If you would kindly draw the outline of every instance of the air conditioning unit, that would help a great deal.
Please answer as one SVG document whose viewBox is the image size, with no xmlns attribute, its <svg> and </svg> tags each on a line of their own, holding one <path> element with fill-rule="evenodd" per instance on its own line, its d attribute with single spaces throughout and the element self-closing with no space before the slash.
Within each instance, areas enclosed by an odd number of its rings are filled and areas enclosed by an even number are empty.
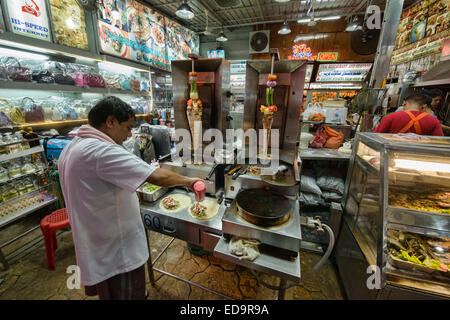
<svg viewBox="0 0 450 320">
<path fill-rule="evenodd" d="M 261 30 L 263 31 L 250 32 L 249 43 L 249 54 L 267 53 L 269 52 L 270 38 L 270 30 Z"/>
</svg>

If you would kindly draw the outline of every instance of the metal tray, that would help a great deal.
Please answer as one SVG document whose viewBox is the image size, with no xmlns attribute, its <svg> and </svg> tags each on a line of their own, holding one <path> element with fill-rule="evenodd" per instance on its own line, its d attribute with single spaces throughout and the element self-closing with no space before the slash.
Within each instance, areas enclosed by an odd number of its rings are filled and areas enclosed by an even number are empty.
<svg viewBox="0 0 450 320">
<path fill-rule="evenodd" d="M 142 189 L 144 187 L 141 187 L 136 191 L 142 195 L 142 199 L 146 202 L 154 202 L 156 201 L 166 193 L 169 189 L 164 187 L 160 187 L 157 189 L 151 192 L 146 191 Z"/>
<path fill-rule="evenodd" d="M 425 273 L 436 278 L 450 283 L 450 271 L 446 271 L 438 270 L 421 265 L 399 259 L 395 257 L 388 253 L 388 262 L 393 266 L 399 269 L 403 269 L 408 271 L 412 271 Z"/>
</svg>

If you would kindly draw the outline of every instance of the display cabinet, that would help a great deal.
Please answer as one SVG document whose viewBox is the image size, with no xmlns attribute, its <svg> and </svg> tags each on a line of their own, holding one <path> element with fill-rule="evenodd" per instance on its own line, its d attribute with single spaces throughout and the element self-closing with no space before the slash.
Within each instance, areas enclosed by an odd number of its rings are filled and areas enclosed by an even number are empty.
<svg viewBox="0 0 450 320">
<path fill-rule="evenodd" d="M 151 75 L 152 81 L 153 98 L 152 111 L 152 120 L 154 125 L 164 125 L 168 124 L 172 125 L 173 115 L 173 102 L 172 79 L 169 72 L 165 72 L 153 70 Z"/>
<path fill-rule="evenodd" d="M 429 136 L 358 133 L 355 139 L 354 148 L 347 179 L 343 203 L 345 210 L 345 221 L 369 265 L 379 271 L 380 288 L 394 288 L 447 298 L 450 296 L 450 138 Z"/>
</svg>

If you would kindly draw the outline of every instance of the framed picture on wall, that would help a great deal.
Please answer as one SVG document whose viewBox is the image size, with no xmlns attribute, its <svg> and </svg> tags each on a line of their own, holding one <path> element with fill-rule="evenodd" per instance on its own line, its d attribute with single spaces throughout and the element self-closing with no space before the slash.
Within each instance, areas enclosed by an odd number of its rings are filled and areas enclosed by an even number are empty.
<svg viewBox="0 0 450 320">
<path fill-rule="evenodd" d="M 411 36 L 411 43 L 421 40 L 425 37 L 426 27 L 426 21 L 423 21 L 413 26 Z"/>
</svg>

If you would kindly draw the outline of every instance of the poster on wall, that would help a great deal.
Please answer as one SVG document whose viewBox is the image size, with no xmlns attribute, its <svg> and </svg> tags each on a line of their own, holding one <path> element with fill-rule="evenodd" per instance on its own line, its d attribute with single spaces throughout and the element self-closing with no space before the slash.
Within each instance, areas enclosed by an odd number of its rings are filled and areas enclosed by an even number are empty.
<svg viewBox="0 0 450 320">
<path fill-rule="evenodd" d="M 178 23 L 168 18 L 165 18 L 166 24 L 167 48 L 168 60 L 179 60 L 188 59 L 188 54 L 199 54 L 199 35 L 192 31 L 182 26 Z"/>
<path fill-rule="evenodd" d="M 18 34 L 50 42 L 51 38 L 49 22 L 49 18 L 47 12 L 46 0 L 7 0 L 6 3 L 10 23 L 12 32 Z"/>
<path fill-rule="evenodd" d="M 167 59 L 165 32 L 165 17 L 159 13 L 137 1 L 129 0 L 103 0 L 99 6 L 98 15 L 98 26 L 102 52 L 128 59 L 150 64 L 160 69 L 169 70 L 169 63 Z"/>
<path fill-rule="evenodd" d="M 84 11 L 83 7 L 75 0 L 50 0 L 50 5 L 56 43 L 80 49 L 88 50 L 88 44 Z"/>
</svg>

